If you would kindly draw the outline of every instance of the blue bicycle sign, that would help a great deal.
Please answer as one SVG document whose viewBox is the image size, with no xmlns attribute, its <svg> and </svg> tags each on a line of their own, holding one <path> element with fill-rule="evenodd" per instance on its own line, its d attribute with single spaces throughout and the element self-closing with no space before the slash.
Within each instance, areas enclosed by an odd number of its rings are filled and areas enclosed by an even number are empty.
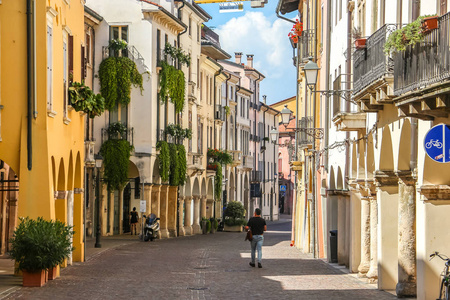
<svg viewBox="0 0 450 300">
<path fill-rule="evenodd" d="M 431 159 L 437 162 L 444 163 L 450 162 L 450 125 L 443 124 L 439 124 L 431 128 L 427 133 L 424 139 L 424 147 L 427 154 Z"/>
</svg>

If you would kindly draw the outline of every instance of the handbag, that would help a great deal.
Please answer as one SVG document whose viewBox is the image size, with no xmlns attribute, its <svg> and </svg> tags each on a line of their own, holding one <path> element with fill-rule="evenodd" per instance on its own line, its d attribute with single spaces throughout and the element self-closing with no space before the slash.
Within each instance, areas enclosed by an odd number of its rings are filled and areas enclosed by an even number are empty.
<svg viewBox="0 0 450 300">
<path fill-rule="evenodd" d="M 252 233 L 250 229 L 247 231 L 247 233 L 245 239 L 245 241 L 252 241 L 253 239 Z"/>
</svg>

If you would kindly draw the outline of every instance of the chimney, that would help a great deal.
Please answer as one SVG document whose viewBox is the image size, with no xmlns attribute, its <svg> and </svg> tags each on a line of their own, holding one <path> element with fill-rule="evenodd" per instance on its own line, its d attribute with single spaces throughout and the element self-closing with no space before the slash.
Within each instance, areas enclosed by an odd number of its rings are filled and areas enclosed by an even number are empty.
<svg viewBox="0 0 450 300">
<path fill-rule="evenodd" d="M 247 65 L 249 68 L 253 68 L 253 56 L 255 55 L 251 54 L 247 54 Z"/>
<path fill-rule="evenodd" d="M 267 95 L 263 95 L 262 98 L 263 96 L 263 103 L 266 104 L 267 104 L 266 101 Z"/>
<path fill-rule="evenodd" d="M 235 62 L 240 65 L 241 63 L 242 52 L 235 52 Z"/>
</svg>

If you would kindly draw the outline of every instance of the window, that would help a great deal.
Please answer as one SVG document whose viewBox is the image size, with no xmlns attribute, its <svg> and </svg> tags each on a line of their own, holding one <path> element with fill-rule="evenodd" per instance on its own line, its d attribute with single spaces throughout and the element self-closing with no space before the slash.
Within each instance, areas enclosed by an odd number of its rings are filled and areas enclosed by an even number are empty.
<svg viewBox="0 0 450 300">
<path fill-rule="evenodd" d="M 188 26 L 188 28 L 189 36 L 193 35 L 192 34 L 192 19 L 193 18 L 189 17 Z"/>
<path fill-rule="evenodd" d="M 198 85 L 200 92 L 200 102 L 202 102 L 203 98 L 202 84 L 203 80 L 203 72 L 200 72 L 200 75 L 198 84 L 199 86 Z"/>
<path fill-rule="evenodd" d="M 198 58 L 197 61 L 197 80 L 196 84 L 197 82 L 197 86 L 199 89 L 200 80 L 200 76 L 199 78 L 200 74 L 200 70 L 199 72 L 200 68 L 200 63 Z"/>
<path fill-rule="evenodd" d="M 197 28 L 197 42 L 200 42 L 201 29 L 201 25 L 198 25 Z"/>
<path fill-rule="evenodd" d="M 197 137 L 198 141 L 198 146 L 197 153 L 202 154 L 203 152 L 203 146 L 202 148 L 203 140 L 203 126 L 201 118 L 198 115 L 197 123 L 198 121 L 197 129 L 198 127 L 198 133 Z"/>
<path fill-rule="evenodd" d="M 161 37 L 161 33 L 159 29 L 157 29 L 156 36 L 156 64 L 158 67 L 160 60 L 161 62 L 161 45 L 160 41 Z"/>
<path fill-rule="evenodd" d="M 109 113 L 109 123 L 111 124 L 119 122 L 127 126 L 128 109 L 128 105 L 119 103 L 116 103 L 115 108 L 111 111 Z"/>
<path fill-rule="evenodd" d="M 188 127 L 191 131 L 192 133 L 192 112 L 193 111 L 189 110 L 188 117 Z M 188 144 L 188 148 L 189 152 L 192 152 L 192 138 L 190 138 Z"/>
<path fill-rule="evenodd" d="M 129 37 L 128 30 L 128 26 L 111 26 L 110 29 L 110 40 L 117 40 L 119 39 L 124 41 L 128 43 Z M 127 50 L 123 49 L 125 50 L 119 50 L 118 56 L 126 56 L 127 54 Z M 116 56 L 116 52 L 115 54 L 113 50 L 110 50 L 110 56 Z"/>
</svg>

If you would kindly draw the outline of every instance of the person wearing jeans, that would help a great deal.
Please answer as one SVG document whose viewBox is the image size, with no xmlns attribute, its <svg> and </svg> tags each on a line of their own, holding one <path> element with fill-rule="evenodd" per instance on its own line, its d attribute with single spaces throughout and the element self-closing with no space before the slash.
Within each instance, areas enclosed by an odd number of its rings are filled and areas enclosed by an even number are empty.
<svg viewBox="0 0 450 300">
<path fill-rule="evenodd" d="M 263 268 L 261 263 L 262 259 L 262 247 L 264 239 L 263 232 L 267 230 L 267 226 L 265 220 L 261 216 L 261 209 L 256 208 L 254 213 L 254 217 L 250 218 L 245 229 L 248 230 L 250 229 L 252 232 L 253 238 L 251 242 L 251 259 L 250 266 L 255 267 L 255 255 L 256 249 L 258 252 L 258 268 Z"/>
</svg>

